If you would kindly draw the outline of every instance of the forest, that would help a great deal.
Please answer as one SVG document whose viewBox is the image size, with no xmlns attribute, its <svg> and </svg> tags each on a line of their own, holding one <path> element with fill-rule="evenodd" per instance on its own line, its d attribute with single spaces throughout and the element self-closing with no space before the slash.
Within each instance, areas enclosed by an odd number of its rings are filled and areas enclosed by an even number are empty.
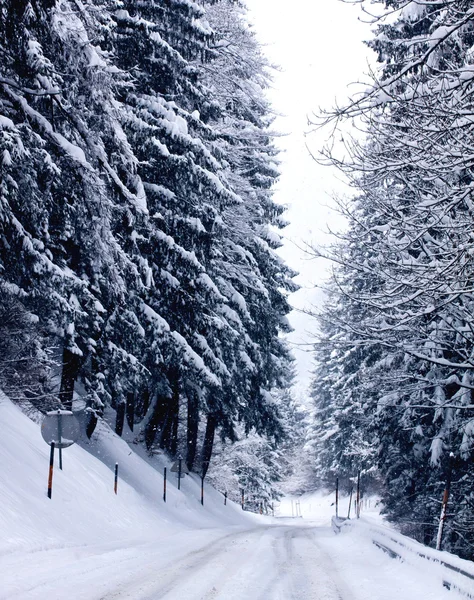
<svg viewBox="0 0 474 600">
<path fill-rule="evenodd" d="M 348 493 L 360 471 L 363 491 L 375 490 L 381 497 L 385 516 L 405 534 L 436 547 L 444 491 L 449 490 L 443 548 L 472 560 L 474 553 L 474 8 L 468 0 L 353 0 L 373 26 L 373 38 L 367 41 L 378 62 L 349 101 L 312 117 L 311 127 L 332 132 L 317 160 L 340 170 L 351 191 L 336 201 L 347 225 L 328 247 L 313 247 L 310 253 L 332 265 L 324 306 L 312 311 L 319 324 L 308 411 L 293 398 L 294 360 L 286 339 L 296 274 L 279 255 L 285 207 L 273 198 L 280 171 L 275 116 L 266 94 L 272 70 L 249 22 L 245 2 L 235 0 L 0 0 L 0 388 L 26 410 L 75 409 L 86 435 L 92 437 L 99 418 L 107 419 L 119 436 L 127 435 L 150 452 L 184 458 L 190 470 L 225 488 L 236 502 L 245 488 L 249 508 L 257 510 L 279 496 L 281 479 L 294 494 L 339 483 Z"/>
<path fill-rule="evenodd" d="M 275 463 L 274 449 L 285 434 L 285 404 L 280 401 L 292 378 L 292 359 L 282 334 L 288 330 L 289 294 L 296 289 L 293 272 L 278 255 L 284 208 L 273 201 L 271 188 L 279 173 L 272 114 L 264 94 L 271 72 L 239 1 L 141 0 L 0 0 L 0 385 L 13 400 L 44 412 L 61 406 L 79 413 L 88 436 L 92 436 L 98 417 L 113 414 L 116 434 L 130 429 L 148 450 L 183 456 L 189 468 L 206 476 L 216 440 L 231 442 L 251 436 L 253 461 Z M 242 461 L 234 448 L 233 473 L 237 495 L 240 487 L 252 488 L 252 465 Z M 271 498 L 273 472 L 260 484 L 259 500 Z"/>
<path fill-rule="evenodd" d="M 338 475 L 349 484 L 359 469 L 368 482 L 378 477 L 385 513 L 404 533 L 435 547 L 444 489 L 449 491 L 443 548 L 472 559 L 474 555 L 474 319 L 474 194 L 474 9 L 472 2 L 460 0 L 377 0 L 360 3 L 373 26 L 374 37 L 368 42 L 378 61 L 369 78 L 349 102 L 314 118 L 314 127 L 333 127 L 334 135 L 345 139 L 343 150 L 328 146 L 319 157 L 322 162 L 338 167 L 352 186 L 347 198 L 339 198 L 339 208 L 349 224 L 330 248 L 313 248 L 314 254 L 328 258 L 333 266 L 325 305 L 318 313 L 321 334 L 314 348 L 317 362 L 312 388 L 315 424 L 307 440 L 316 461 L 315 471 L 331 481 Z M 354 135 L 345 134 L 349 125 Z"/>
</svg>

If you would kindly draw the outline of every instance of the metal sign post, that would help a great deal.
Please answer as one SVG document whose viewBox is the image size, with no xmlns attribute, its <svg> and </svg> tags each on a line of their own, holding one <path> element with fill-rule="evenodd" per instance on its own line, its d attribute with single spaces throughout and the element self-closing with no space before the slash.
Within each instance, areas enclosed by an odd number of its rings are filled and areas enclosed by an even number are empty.
<svg viewBox="0 0 474 600">
<path fill-rule="evenodd" d="M 62 449 L 70 446 L 76 442 L 80 435 L 80 428 L 79 423 L 71 411 L 59 410 L 48 412 L 44 418 L 41 427 L 41 434 L 46 443 L 51 446 L 49 471 L 48 480 L 48 498 L 52 498 L 52 484 L 54 461 L 54 449 L 58 447 L 59 453 L 59 468 L 62 470 L 63 465 L 62 460 Z"/>
<path fill-rule="evenodd" d="M 59 460 L 59 467 L 61 471 L 62 469 L 62 448 L 61 444 L 62 438 L 62 417 L 61 412 L 62 411 L 58 410 L 58 419 L 57 417 L 58 425 L 58 438 Z"/>
<path fill-rule="evenodd" d="M 177 473 L 178 477 L 178 490 L 180 489 L 181 479 L 183 477 L 187 474 L 189 474 L 189 470 L 186 464 L 183 460 L 181 456 L 180 457 L 179 455 L 178 460 L 175 461 L 170 470 L 173 472 Z"/>
</svg>

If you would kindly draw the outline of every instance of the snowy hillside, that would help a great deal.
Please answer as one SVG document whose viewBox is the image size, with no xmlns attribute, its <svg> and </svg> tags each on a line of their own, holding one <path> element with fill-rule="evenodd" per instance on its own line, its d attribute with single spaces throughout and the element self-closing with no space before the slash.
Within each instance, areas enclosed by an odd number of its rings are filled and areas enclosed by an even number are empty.
<svg viewBox="0 0 474 600">
<path fill-rule="evenodd" d="M 153 539 L 174 533 L 184 528 L 210 527 L 216 523 L 235 525 L 248 525 L 252 517 L 231 503 L 224 507 L 222 495 L 206 485 L 205 506 L 200 506 L 200 481 L 193 476 L 186 476 L 182 482 L 181 491 L 177 491 L 177 477 L 173 474 L 168 475 L 167 502 L 163 503 L 163 481 L 161 465 L 155 464 L 159 472 L 131 450 L 125 442 L 114 434 L 102 423 L 86 449 L 75 445 L 63 451 L 63 472 L 55 465 L 52 500 L 46 496 L 49 458 L 49 447 L 42 439 L 39 428 L 1 393 L 0 398 L 0 420 L 5 426 L 0 444 L 0 489 L 1 498 L 0 527 L 4 533 L 0 542 L 0 553 L 34 551 L 42 549 L 64 548 L 71 545 L 108 542 L 129 537 L 144 539 Z M 119 462 L 119 480 L 117 497 L 113 489 L 113 469 L 115 462 Z"/>
</svg>

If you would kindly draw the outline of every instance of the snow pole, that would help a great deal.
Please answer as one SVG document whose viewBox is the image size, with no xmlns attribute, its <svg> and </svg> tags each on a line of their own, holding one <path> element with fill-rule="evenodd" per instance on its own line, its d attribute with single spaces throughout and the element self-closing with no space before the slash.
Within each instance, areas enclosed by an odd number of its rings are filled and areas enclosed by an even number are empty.
<svg viewBox="0 0 474 600">
<path fill-rule="evenodd" d="M 204 475 L 202 475 L 201 478 L 201 505 L 204 505 Z"/>
<path fill-rule="evenodd" d="M 360 471 L 359 469 L 357 476 L 357 482 L 356 501 L 356 514 L 357 518 L 360 518 Z"/>
<path fill-rule="evenodd" d="M 181 479 L 182 473 L 182 460 L 181 455 L 178 459 L 178 490 L 180 490 Z"/>
<path fill-rule="evenodd" d="M 228 504 L 227 503 L 227 492 L 225 492 L 224 495 L 224 505 Z"/>
<path fill-rule="evenodd" d="M 336 518 L 338 518 L 338 512 L 339 494 L 339 479 L 337 476 L 336 481 L 335 500 L 335 504 Z"/>
<path fill-rule="evenodd" d="M 117 496 L 118 480 L 118 463 L 115 463 L 115 467 L 114 482 L 114 492 Z"/>
<path fill-rule="evenodd" d="M 243 511 L 244 509 L 244 489 L 241 489 L 241 505 Z"/>
<path fill-rule="evenodd" d="M 350 492 L 349 505 L 348 510 L 347 519 L 351 519 L 350 518 L 351 505 L 352 501 L 353 487 L 351 487 Z"/>
<path fill-rule="evenodd" d="M 53 479 L 54 457 L 54 453 L 55 443 L 51 441 L 50 459 L 49 466 L 48 485 L 47 492 L 48 498 L 52 499 L 52 483 Z"/>
<path fill-rule="evenodd" d="M 454 454 L 451 452 L 449 456 L 449 461 L 445 487 L 443 495 L 442 507 L 438 531 L 436 547 L 437 550 L 441 550 L 443 533 L 444 527 L 447 517 L 447 509 L 449 497 L 451 482 L 453 464 Z"/>
<path fill-rule="evenodd" d="M 166 491 L 167 473 L 167 469 L 168 468 L 164 467 L 163 484 L 163 501 L 166 502 Z"/>
</svg>

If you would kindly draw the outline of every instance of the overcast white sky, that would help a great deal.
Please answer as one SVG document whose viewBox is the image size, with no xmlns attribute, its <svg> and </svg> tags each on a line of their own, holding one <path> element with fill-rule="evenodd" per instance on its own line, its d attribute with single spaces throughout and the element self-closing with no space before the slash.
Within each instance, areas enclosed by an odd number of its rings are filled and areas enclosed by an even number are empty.
<svg viewBox="0 0 474 600">
<path fill-rule="evenodd" d="M 278 142 L 284 151 L 281 157 L 281 177 L 276 188 L 276 201 L 290 206 L 286 216 L 291 224 L 282 232 L 286 239 L 281 253 L 287 262 L 301 274 L 296 280 L 303 288 L 291 297 L 292 305 L 298 308 L 321 304 L 324 295 L 315 286 L 323 282 L 325 265 L 317 260 L 312 260 L 296 247 L 308 242 L 324 243 L 328 241 L 327 230 L 341 228 L 341 221 L 331 208 L 333 194 L 346 192 L 337 171 L 317 165 L 311 158 L 305 146 L 308 115 L 322 107 L 332 107 L 337 97 L 340 104 L 351 92 L 350 83 L 363 80 L 370 52 L 362 40 L 370 38 L 370 27 L 358 19 L 361 15 L 360 7 L 337 0 L 295 0 L 284 2 L 280 0 L 247 0 L 251 20 L 270 60 L 281 67 L 281 71 L 276 73 L 273 88 L 269 94 L 274 108 L 281 116 L 275 121 L 275 128 L 287 135 Z M 301 313 L 293 312 L 289 317 L 295 330 L 290 338 L 297 361 L 298 390 L 303 394 L 308 384 L 311 365 L 311 355 L 300 346 L 311 342 L 311 334 L 316 328 L 314 321 Z M 309 139 L 312 150 L 324 145 L 326 134 L 318 133 Z"/>
</svg>

